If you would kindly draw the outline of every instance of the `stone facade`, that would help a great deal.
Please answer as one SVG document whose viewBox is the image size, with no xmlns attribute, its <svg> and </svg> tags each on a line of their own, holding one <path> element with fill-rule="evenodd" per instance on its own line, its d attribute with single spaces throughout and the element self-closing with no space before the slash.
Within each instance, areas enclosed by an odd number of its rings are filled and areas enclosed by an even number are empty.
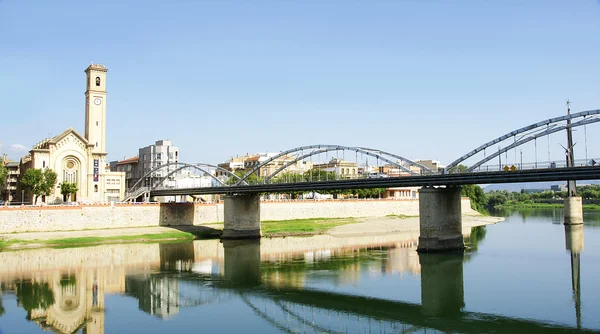
<svg viewBox="0 0 600 334">
<path fill-rule="evenodd" d="M 42 232 L 96 229 L 125 228 L 134 227 L 199 225 L 224 221 L 224 209 L 223 204 L 163 204 L 134 204 L 94 205 L 51 207 L 0 207 L 0 233 Z M 415 216 L 419 214 L 419 201 L 402 201 L 374 200 L 372 201 L 330 201 L 266 202 L 261 202 L 260 216 L 262 221 L 314 218 L 362 217 L 380 217 L 388 215 L 408 215 Z M 463 198 L 462 203 L 463 214 L 473 214 L 468 198 Z"/>
<path fill-rule="evenodd" d="M 107 69 L 102 65 L 92 64 L 86 70 L 85 135 L 84 137 L 71 127 L 55 137 L 45 139 L 35 145 L 28 155 L 21 159 L 20 170 L 22 178 L 27 169 L 51 169 L 57 173 L 57 186 L 52 194 L 46 199 L 47 203 L 59 202 L 64 199 L 58 185 L 64 181 L 78 184 L 78 190 L 71 201 L 100 202 L 119 201 L 124 195 L 125 190 L 124 173 L 112 172 L 106 169 L 107 162 L 106 157 L 106 75 Z M 32 203 L 34 198 L 33 194 L 25 192 L 25 202 Z"/>
</svg>

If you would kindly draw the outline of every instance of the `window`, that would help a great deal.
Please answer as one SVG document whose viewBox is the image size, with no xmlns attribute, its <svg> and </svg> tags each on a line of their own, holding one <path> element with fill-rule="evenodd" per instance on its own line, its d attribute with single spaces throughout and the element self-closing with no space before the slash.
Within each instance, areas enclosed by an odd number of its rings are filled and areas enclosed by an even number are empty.
<svg viewBox="0 0 600 334">
<path fill-rule="evenodd" d="M 95 82 L 96 82 L 96 86 L 100 86 L 101 81 L 100 77 L 96 77 Z"/>
<path fill-rule="evenodd" d="M 98 142 L 96 142 L 95 147 L 98 147 Z"/>
<path fill-rule="evenodd" d="M 100 125 L 99 124 L 97 120 L 96 122 L 96 126 Z"/>
<path fill-rule="evenodd" d="M 43 168 L 47 167 L 46 166 L 46 162 L 44 160 L 43 162 Z"/>
<path fill-rule="evenodd" d="M 159 167 L 163 164 L 161 162 L 157 162 L 157 167 Z"/>
<path fill-rule="evenodd" d="M 98 192 L 98 185 L 94 185 L 94 192 Z"/>
<path fill-rule="evenodd" d="M 162 160 L 162 158 L 161 153 L 157 153 L 156 158 L 156 159 L 161 160 Z"/>
</svg>

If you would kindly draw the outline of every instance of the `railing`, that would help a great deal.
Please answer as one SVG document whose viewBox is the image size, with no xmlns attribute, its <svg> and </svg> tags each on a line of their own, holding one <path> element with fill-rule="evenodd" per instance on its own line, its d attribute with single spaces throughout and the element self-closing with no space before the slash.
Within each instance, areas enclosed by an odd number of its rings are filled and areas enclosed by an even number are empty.
<svg viewBox="0 0 600 334">
<path fill-rule="evenodd" d="M 506 171 L 523 170 L 544 169 L 563 168 L 567 167 L 566 160 L 562 160 L 558 161 L 543 161 L 519 163 L 510 162 L 508 163 L 504 163 L 501 165 L 496 164 L 494 165 L 483 165 L 479 167 L 472 171 L 472 173 L 481 172 Z M 600 167 L 600 158 L 591 158 L 587 159 L 574 159 L 573 167 L 597 166 Z M 593 166 L 590 161 L 594 161 L 595 163 Z M 460 171 L 454 171 L 450 173 L 457 173 Z"/>
<path fill-rule="evenodd" d="M 140 196 L 145 193 L 150 191 L 150 188 L 148 187 L 141 187 L 131 192 L 127 192 L 125 195 L 125 197 L 123 200 L 124 202 L 129 200 L 134 199 Z"/>
</svg>

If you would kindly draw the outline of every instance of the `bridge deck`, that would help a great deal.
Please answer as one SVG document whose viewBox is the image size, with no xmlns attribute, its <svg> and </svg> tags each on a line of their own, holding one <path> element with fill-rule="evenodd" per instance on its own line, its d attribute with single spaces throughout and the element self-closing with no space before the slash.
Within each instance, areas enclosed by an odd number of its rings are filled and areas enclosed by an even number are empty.
<svg viewBox="0 0 600 334">
<path fill-rule="evenodd" d="M 570 168 L 561 168 L 537 170 L 525 170 L 506 172 L 505 171 L 447 174 L 382 178 L 372 179 L 361 179 L 326 181 L 291 183 L 209 187 L 166 189 L 151 190 L 151 196 L 196 195 L 213 194 L 274 193 L 283 192 L 302 191 L 306 192 L 322 190 L 340 190 L 349 189 L 403 187 L 416 186 L 456 186 L 472 184 L 512 183 L 527 182 L 539 182 L 600 179 L 600 167 L 574 167 Z"/>
</svg>

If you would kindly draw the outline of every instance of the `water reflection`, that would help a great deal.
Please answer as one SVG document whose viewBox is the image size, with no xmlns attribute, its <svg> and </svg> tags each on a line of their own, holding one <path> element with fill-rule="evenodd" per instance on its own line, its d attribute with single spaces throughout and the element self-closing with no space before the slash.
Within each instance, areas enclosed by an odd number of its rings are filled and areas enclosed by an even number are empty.
<svg viewBox="0 0 600 334">
<path fill-rule="evenodd" d="M 565 237 L 566 249 L 570 252 L 571 268 L 571 278 L 573 295 L 573 299 L 575 307 L 577 327 L 581 329 L 581 301 L 580 278 L 580 256 L 584 248 L 584 229 L 583 225 L 565 225 Z"/>
<path fill-rule="evenodd" d="M 421 302 L 423 313 L 432 316 L 446 316 L 459 314 L 464 306 L 463 271 L 463 266 L 464 254 L 461 252 L 456 254 L 452 253 L 434 254 L 436 253 L 419 253 L 419 260 L 421 267 Z"/>
<path fill-rule="evenodd" d="M 491 214 L 495 216 L 510 217 L 520 217 L 523 223 L 527 223 L 531 219 L 535 221 L 544 221 L 551 220 L 553 224 L 564 224 L 564 213 L 563 208 L 501 208 L 491 210 Z M 600 227 L 600 210 L 594 209 L 583 209 L 584 219 L 584 225 L 589 226 L 596 226 Z M 548 218 L 546 219 L 539 219 L 541 218 Z"/>
<path fill-rule="evenodd" d="M 488 233 L 487 228 L 474 228 L 466 240 L 473 252 L 450 254 L 417 254 L 414 235 L 402 235 L 347 239 L 337 239 L 328 237 L 272 239 L 245 241 L 220 241 L 211 240 L 182 243 L 134 245 L 117 245 L 76 249 L 33 250 L 0 254 L 0 262 L 13 265 L 0 267 L 1 291 L 15 295 L 18 306 L 27 312 L 27 321 L 34 322 L 42 328 L 62 333 L 82 331 L 86 333 L 103 333 L 105 326 L 105 296 L 109 294 L 124 295 L 135 301 L 139 310 L 158 319 L 177 319 L 185 316 L 184 308 L 205 308 L 235 300 L 251 313 L 252 317 L 261 319 L 273 329 L 285 332 L 388 332 L 411 331 L 467 332 L 562 331 L 569 328 L 540 322 L 465 311 L 464 263 L 474 256 Z M 403 275 L 414 277 L 420 282 L 420 295 L 414 303 L 398 299 L 396 290 L 379 296 L 369 291 L 345 287 L 360 287 L 363 282 L 383 278 L 393 283 L 392 289 L 401 282 Z M 579 329 L 581 325 L 579 270 L 579 255 L 583 250 L 583 230 L 576 226 L 565 226 L 566 248 L 571 251 L 573 291 Z M 167 322 L 171 330 L 184 331 L 174 322 Z M 252 319 L 239 315 L 240 321 L 250 323 Z M 0 298 L 0 316 L 3 309 Z"/>
<path fill-rule="evenodd" d="M 42 329 L 57 331 L 61 333 L 73 333 L 85 327 L 86 333 L 104 333 L 104 293 L 109 292 L 124 292 L 119 282 L 124 275 L 123 271 L 112 272 L 105 270 L 85 270 L 62 273 L 57 270 L 29 278 L 16 280 L 8 284 L 3 284 L 1 289 L 5 292 L 13 292 L 17 299 L 17 304 L 27 312 L 27 320 L 37 323 Z"/>
</svg>

